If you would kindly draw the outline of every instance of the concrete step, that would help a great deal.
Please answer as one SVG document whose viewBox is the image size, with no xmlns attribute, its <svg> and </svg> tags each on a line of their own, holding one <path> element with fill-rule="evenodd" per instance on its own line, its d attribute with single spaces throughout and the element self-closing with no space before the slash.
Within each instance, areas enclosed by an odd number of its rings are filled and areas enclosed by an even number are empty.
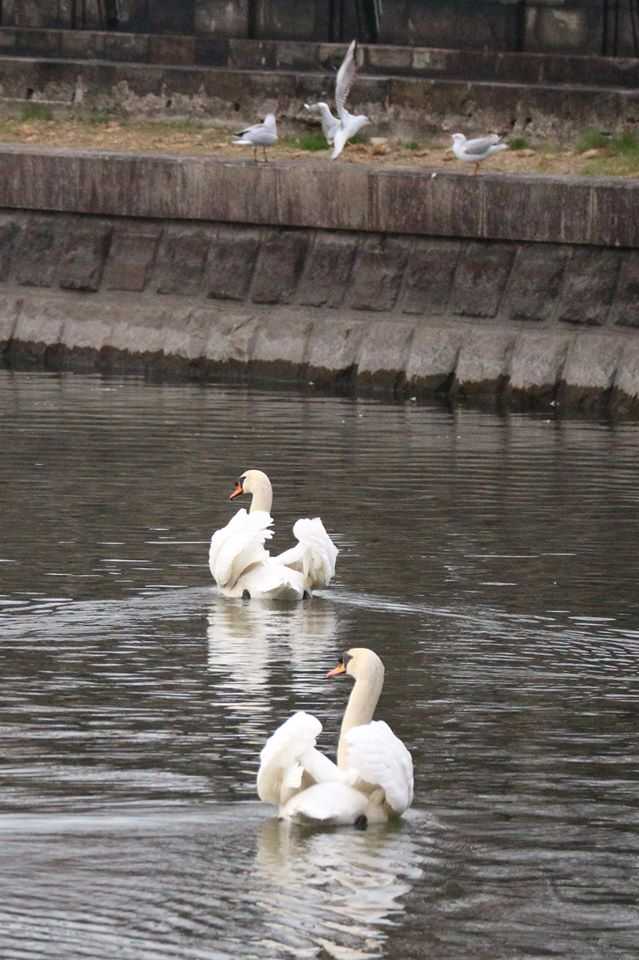
<svg viewBox="0 0 639 960">
<path fill-rule="evenodd" d="M 0 57 L 0 94 L 12 100 L 62 102 L 81 110 L 111 112 L 134 118 L 196 118 L 226 126 L 239 126 L 275 110 L 284 133 L 296 131 L 312 122 L 304 108 L 304 102 L 333 98 L 334 74 L 306 71 L 215 68 L 46 58 Z M 406 139 L 445 139 L 453 129 L 469 134 L 493 131 L 522 134 L 534 142 L 569 142 L 590 127 L 613 134 L 636 127 L 639 121 L 639 90 L 579 85 L 523 84 L 400 76 L 380 76 L 360 73 L 350 96 L 351 109 L 366 113 L 372 121 L 371 132 Z"/>
<path fill-rule="evenodd" d="M 210 35 L 162 35 L 50 29 L 21 29 L 0 27 L 0 50 L 4 55 L 191 66 L 225 67 L 230 69 L 291 70 L 298 72 L 334 71 L 339 67 L 346 45 L 321 42 L 232 39 Z M 639 59 L 580 55 L 528 53 L 362 44 L 360 50 L 362 71 L 369 74 L 530 84 L 561 84 L 616 87 L 629 89 L 639 87 Z"/>
</svg>

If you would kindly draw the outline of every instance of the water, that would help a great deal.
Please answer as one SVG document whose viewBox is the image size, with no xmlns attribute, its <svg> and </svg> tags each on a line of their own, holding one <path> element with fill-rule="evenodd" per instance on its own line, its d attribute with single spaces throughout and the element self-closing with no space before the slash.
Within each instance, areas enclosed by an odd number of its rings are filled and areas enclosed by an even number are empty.
<svg viewBox="0 0 639 960">
<path fill-rule="evenodd" d="M 0 373 L 1 524 L 0 557 L 0 783 L 0 956 L 5 960 L 61 957 L 100 960 L 191 960 L 195 958 L 407 958 L 634 957 L 639 946 L 639 747 L 639 658 L 637 426 L 384 404 L 241 388 L 148 385 L 138 380 Z M 323 679 L 343 649 L 367 644 L 384 657 L 387 681 L 378 710 L 413 752 L 416 771 L 415 805 L 398 827 L 320 832 L 286 828 L 254 796 L 257 756 L 266 737 L 294 708 L 308 709 L 325 724 L 321 743 L 333 752 L 348 683 Z M 297 516 L 320 514 L 341 550 L 336 584 L 296 609 L 219 600 L 211 586 L 206 560 L 208 537 L 236 508 L 225 499 L 240 471 L 251 465 L 267 470 L 275 487 L 276 549 L 288 546 Z"/>
</svg>

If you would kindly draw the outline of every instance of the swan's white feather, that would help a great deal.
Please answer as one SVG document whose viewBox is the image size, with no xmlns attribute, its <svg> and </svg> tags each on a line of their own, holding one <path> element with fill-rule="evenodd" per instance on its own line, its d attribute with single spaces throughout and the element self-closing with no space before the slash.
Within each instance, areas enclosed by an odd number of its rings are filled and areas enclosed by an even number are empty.
<svg viewBox="0 0 639 960">
<path fill-rule="evenodd" d="M 373 721 L 353 728 L 346 735 L 348 766 L 357 770 L 362 780 L 373 786 L 379 786 L 384 790 L 386 802 L 397 815 L 402 814 L 410 805 L 413 798 L 413 765 L 411 756 L 407 748 L 384 721 Z"/>
<path fill-rule="evenodd" d="M 292 530 L 299 544 L 275 558 L 282 564 L 303 574 L 305 587 L 310 590 L 328 585 L 334 576 L 336 560 L 339 552 L 330 538 L 320 518 L 310 519 L 304 518 L 297 520 Z"/>
<path fill-rule="evenodd" d="M 216 531 L 212 536 L 209 553 L 209 565 L 213 578 L 221 588 L 232 587 L 244 571 L 253 565 L 263 561 L 270 555 L 264 548 L 264 542 L 273 536 L 273 532 L 269 529 L 273 522 L 269 514 L 263 510 L 249 513 L 243 507 L 234 515 L 226 526 Z"/>
<path fill-rule="evenodd" d="M 309 751 L 315 747 L 317 737 L 323 728 L 318 719 L 303 711 L 298 711 L 285 721 L 272 735 L 267 741 L 260 754 L 260 766 L 257 778 L 257 792 L 261 800 L 277 805 L 281 805 L 299 771 L 299 787 L 303 770 L 300 760 Z"/>
<path fill-rule="evenodd" d="M 324 782 L 315 784 L 294 795 L 280 811 L 280 816 L 287 819 L 305 818 L 331 825 L 346 825 L 354 823 L 357 818 L 366 812 L 368 804 L 367 796 L 347 784 L 339 782 Z"/>
</svg>

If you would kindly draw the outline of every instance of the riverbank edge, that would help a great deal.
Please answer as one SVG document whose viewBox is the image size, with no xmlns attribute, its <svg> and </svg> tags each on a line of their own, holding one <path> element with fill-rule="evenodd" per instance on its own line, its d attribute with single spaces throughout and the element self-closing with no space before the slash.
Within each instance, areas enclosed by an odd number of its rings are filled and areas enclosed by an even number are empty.
<svg viewBox="0 0 639 960">
<path fill-rule="evenodd" d="M 395 170 L 313 161 L 267 163 L 1 146 L 0 157 L 0 354 L 5 366 L 133 372 L 156 376 L 303 383 L 352 390 L 380 390 L 398 397 L 484 398 L 512 405 L 636 413 L 639 400 L 639 217 L 635 216 L 638 182 L 482 174 L 476 177 L 437 171 Z"/>
</svg>

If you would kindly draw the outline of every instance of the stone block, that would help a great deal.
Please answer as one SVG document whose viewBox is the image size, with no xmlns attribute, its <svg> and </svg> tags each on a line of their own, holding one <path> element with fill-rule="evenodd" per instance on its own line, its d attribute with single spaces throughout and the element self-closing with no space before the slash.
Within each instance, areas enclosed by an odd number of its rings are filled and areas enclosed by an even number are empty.
<svg viewBox="0 0 639 960">
<path fill-rule="evenodd" d="M 129 225 L 121 227 L 115 226 L 109 252 L 103 275 L 103 289 L 139 292 L 144 291 L 152 269 L 161 233 L 161 228 L 148 225 L 139 227 Z"/>
<path fill-rule="evenodd" d="M 210 335 L 216 319 L 214 311 L 206 308 L 188 309 L 180 311 L 173 311 L 167 328 L 162 352 L 167 356 L 190 362 L 197 360 L 205 355 Z"/>
<path fill-rule="evenodd" d="M 248 228 L 229 225 L 220 227 L 210 245 L 206 279 L 207 297 L 218 299 L 243 300 L 247 298 L 255 267 L 260 245 L 261 232 Z"/>
<path fill-rule="evenodd" d="M 621 262 L 621 251 L 584 248 L 574 249 L 571 259 L 567 266 L 558 314 L 558 319 L 569 323 L 595 325 L 602 325 L 606 322 L 614 294 Z"/>
<path fill-rule="evenodd" d="M 267 41 L 252 39 L 244 39 L 240 40 L 231 38 L 228 44 L 228 64 L 230 68 L 241 69 L 275 69 L 275 45 Z"/>
<path fill-rule="evenodd" d="M 0 295 L 0 357 L 4 352 L 14 336 L 17 320 L 18 313 L 22 306 L 22 302 L 20 298 L 8 295 Z"/>
<path fill-rule="evenodd" d="M 320 317 L 314 321 L 309 340 L 307 356 L 307 378 L 316 383 L 329 383 L 342 382 L 353 377 L 357 364 L 363 338 L 367 329 L 367 323 L 363 321 L 355 321 L 346 316 Z"/>
<path fill-rule="evenodd" d="M 409 357 L 414 330 L 414 324 L 390 320 L 380 320 L 367 327 L 360 350 L 357 369 L 357 384 L 367 386 L 397 389 L 404 377 Z"/>
<path fill-rule="evenodd" d="M 2 216 L 0 219 L 0 281 L 6 281 L 8 278 L 19 232 L 19 226 L 16 220 L 10 217 Z"/>
<path fill-rule="evenodd" d="M 287 379 L 300 377 L 306 361 L 307 347 L 311 326 L 310 320 L 304 319 L 298 315 L 292 316 L 269 315 L 259 325 L 255 339 L 251 361 L 251 369 L 259 375 Z"/>
<path fill-rule="evenodd" d="M 148 60 L 149 54 L 149 36 L 144 34 L 115 34 L 105 33 L 101 52 L 105 59 L 129 63 L 134 62 L 144 62 Z"/>
<path fill-rule="evenodd" d="M 470 330 L 464 338 L 458 356 L 453 392 L 461 392 L 465 394 L 478 393 L 499 393 L 506 383 L 510 373 L 510 360 L 515 340 L 515 334 L 499 328 L 488 330 Z"/>
<path fill-rule="evenodd" d="M 453 314 L 480 317 L 495 317 L 510 274 L 515 254 L 515 247 L 503 244 L 469 243 L 462 255 L 457 266 L 450 305 L 450 309 Z"/>
<path fill-rule="evenodd" d="M 54 58 L 60 56 L 61 36 L 60 32 L 56 30 L 16 30 L 15 35 L 15 49 L 17 54 L 38 57 L 50 57 Z"/>
<path fill-rule="evenodd" d="M 326 163 L 290 161 L 278 165 L 277 182 L 275 189 L 277 203 L 276 218 L 271 223 L 330 230 L 370 230 L 370 213 L 369 172 L 365 166 L 359 164 L 337 163 L 329 167 Z"/>
<path fill-rule="evenodd" d="M 639 251 L 623 251 L 622 260 L 612 313 L 613 322 L 620 326 L 639 327 Z"/>
<path fill-rule="evenodd" d="M 16 31 L 3 29 L 0 29 L 0 51 L 3 56 L 10 56 L 16 51 Z"/>
<path fill-rule="evenodd" d="M 212 34 L 223 37 L 244 37 L 249 35 L 249 0 L 235 0 L 231 3 L 226 0 L 197 0 L 195 7 L 194 26 L 196 34 Z"/>
<path fill-rule="evenodd" d="M 16 320 L 13 339 L 23 344 L 28 344 L 30 354 L 42 357 L 47 348 L 60 343 L 66 314 L 66 303 L 62 301 L 50 301 L 26 296 L 23 300 L 22 305 Z"/>
<path fill-rule="evenodd" d="M 521 247 L 516 256 L 503 310 L 508 319 L 518 321 L 545 321 L 550 319 L 554 314 L 564 274 L 565 267 L 571 252 L 570 248 L 558 245 L 537 244 Z"/>
<path fill-rule="evenodd" d="M 259 321 L 255 316 L 245 311 L 226 309 L 212 318 L 209 335 L 204 353 L 207 360 L 213 368 L 222 368 L 230 365 L 246 372 L 253 355 L 253 349 L 259 326 Z"/>
<path fill-rule="evenodd" d="M 229 58 L 229 42 L 225 37 L 217 35 L 206 35 L 198 34 L 195 38 L 195 60 L 196 64 L 220 67 L 227 65 Z"/>
<path fill-rule="evenodd" d="M 613 386 L 627 339 L 622 334 L 594 333 L 582 333 L 571 342 L 563 372 L 561 397 L 563 405 L 574 406 L 587 406 L 594 403 L 598 405 Z"/>
<path fill-rule="evenodd" d="M 440 391 L 448 386 L 452 381 L 464 335 L 461 330 L 443 327 L 419 326 L 415 332 L 406 369 L 406 379 L 407 389 L 418 394 L 426 394 Z"/>
<path fill-rule="evenodd" d="M 280 41 L 275 46 L 275 69 L 296 70 L 304 71 L 311 70 L 319 69 L 318 54 L 318 49 L 316 45 L 297 41 Z"/>
<path fill-rule="evenodd" d="M 365 65 L 369 72 L 392 73 L 410 71 L 413 63 L 413 53 L 410 47 L 404 47 L 375 45 L 365 48 Z"/>
<path fill-rule="evenodd" d="M 91 311 L 87 311 L 85 302 L 70 302 L 66 300 L 64 304 L 64 319 L 61 337 L 65 350 L 89 351 L 87 350 L 99 351 L 110 343 L 113 327 L 123 320 L 123 309 L 121 305 L 114 305 L 99 300 L 91 302 Z"/>
<path fill-rule="evenodd" d="M 113 350 L 134 355 L 157 355 L 163 352 L 166 338 L 166 332 L 171 326 L 174 309 L 170 308 L 158 308 L 157 303 L 150 305 L 143 303 L 138 303 L 127 311 L 126 315 L 120 318 L 120 322 L 114 324 L 110 334 L 108 346 Z"/>
<path fill-rule="evenodd" d="M 510 387 L 512 391 L 538 396 L 554 391 L 561 379 L 568 351 L 574 337 L 567 333 L 555 333 L 547 331 L 538 331 L 524 332 L 517 337 L 513 350 L 510 368 Z"/>
<path fill-rule="evenodd" d="M 591 183 L 575 177 L 554 178 L 532 174 L 512 177 L 485 174 L 471 180 L 479 182 L 480 197 L 475 197 L 474 203 L 482 211 L 481 226 L 481 235 L 487 238 L 539 242 L 583 243 L 592 242 L 592 232 L 590 227 L 592 206 Z"/>
<path fill-rule="evenodd" d="M 390 237 L 366 238 L 359 247 L 353 271 L 348 300 L 350 306 L 355 309 L 379 311 L 392 310 L 398 297 L 412 244 L 408 240 Z"/>
<path fill-rule="evenodd" d="M 201 229 L 185 229 L 178 227 L 170 227 L 165 232 L 158 254 L 153 281 L 156 291 L 161 294 L 171 294 L 187 296 L 197 295 L 202 288 L 206 263 L 211 237 L 208 231 Z"/>
<path fill-rule="evenodd" d="M 253 282 L 251 297 L 255 303 L 288 303 L 292 299 L 302 272 L 309 242 L 308 235 L 300 231 L 281 230 L 266 233 L 263 240 Z"/>
<path fill-rule="evenodd" d="M 61 45 L 60 56 L 69 59 L 100 59 L 105 57 L 104 46 L 105 37 L 109 35 L 99 32 L 91 32 L 83 30 L 66 30 L 61 32 Z"/>
<path fill-rule="evenodd" d="M 192 65 L 195 61 L 195 36 L 156 36 L 148 37 L 148 50 L 147 54 L 149 62 L 173 65 Z"/>
<path fill-rule="evenodd" d="M 110 225 L 102 224 L 95 224 L 90 227 L 78 228 L 70 226 L 60 264 L 58 279 L 61 288 L 95 292 L 99 289 L 103 270 L 110 244 L 112 229 Z"/>
<path fill-rule="evenodd" d="M 409 314 L 421 314 L 436 316 L 445 313 L 450 298 L 453 280 L 462 245 L 459 241 L 417 239 L 410 256 L 405 276 L 402 303 L 403 312 Z"/>
<path fill-rule="evenodd" d="M 639 397 L 639 344 L 634 339 L 630 342 L 626 341 L 622 347 L 614 379 L 613 389 L 615 396 L 613 405 L 619 408 L 623 405 L 628 405 L 628 401 L 637 401 Z"/>
<path fill-rule="evenodd" d="M 316 307 L 327 306 L 333 308 L 340 306 L 344 298 L 351 274 L 359 240 L 358 235 L 317 232 L 307 256 L 306 268 L 301 281 L 297 299 L 301 304 Z"/>
<path fill-rule="evenodd" d="M 15 258 L 15 277 L 18 284 L 42 287 L 49 287 L 53 285 L 57 272 L 62 243 L 63 222 L 54 218 L 39 218 L 35 217 L 26 223 L 19 238 Z"/>
</svg>

